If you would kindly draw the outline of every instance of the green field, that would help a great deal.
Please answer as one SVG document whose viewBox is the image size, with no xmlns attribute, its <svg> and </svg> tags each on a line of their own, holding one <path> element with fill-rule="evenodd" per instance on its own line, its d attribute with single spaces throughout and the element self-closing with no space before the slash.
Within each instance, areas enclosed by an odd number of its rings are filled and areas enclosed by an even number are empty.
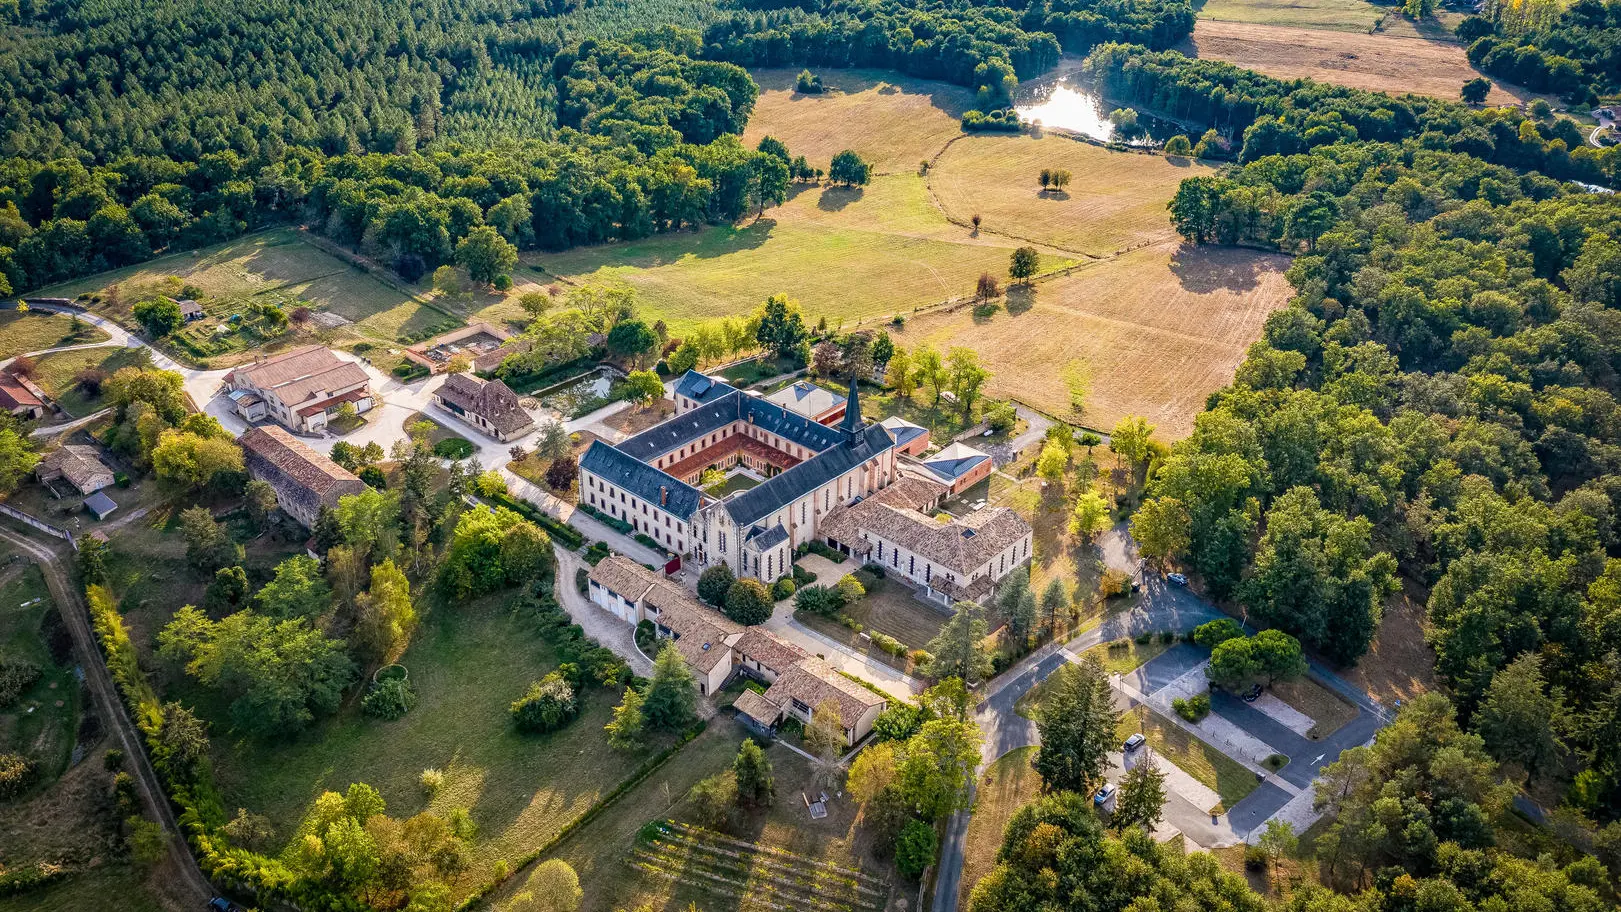
<svg viewBox="0 0 1621 912">
<path fill-rule="evenodd" d="M 104 331 L 81 321 L 75 331 L 73 318 L 64 315 L 39 312 L 0 311 L 0 358 L 9 358 L 21 354 L 60 346 L 87 344 L 105 341 L 108 337 Z"/>
<path fill-rule="evenodd" d="M 100 295 L 93 309 L 128 324 L 132 305 L 151 294 L 178 295 L 187 284 L 200 291 L 208 319 L 185 330 L 188 337 L 207 341 L 216 325 L 255 303 L 272 302 L 287 310 L 304 305 L 317 312 L 329 312 L 354 323 L 361 334 L 388 341 L 425 331 L 451 318 L 444 311 L 318 248 L 294 229 L 284 227 L 192 252 L 172 254 L 135 266 L 107 272 L 40 290 L 38 295 L 75 298 L 81 295 Z M 218 341 L 222 351 L 231 351 L 258 342 L 248 338 Z"/>
<path fill-rule="evenodd" d="M 77 378 L 83 371 L 97 369 L 109 375 L 122 367 L 148 363 L 145 350 L 118 347 L 95 348 L 46 354 L 37 358 L 35 382 L 72 417 L 82 417 L 101 408 L 99 394 L 91 396 L 77 384 Z"/>
<path fill-rule="evenodd" d="M 1220 807 L 1230 809 L 1260 785 L 1254 772 L 1172 722 L 1144 706 L 1139 705 L 1122 715 L 1116 734 L 1121 741 L 1137 732 L 1143 733 L 1157 756 L 1171 763 L 1217 793 L 1221 798 Z M 1217 814 L 1217 809 L 1206 809 Z"/>
<path fill-rule="evenodd" d="M 34 663 L 42 672 L 37 681 L 10 705 L 0 710 L 0 752 L 23 754 L 37 764 L 36 787 L 48 786 L 67 766 L 74 742 L 79 710 L 79 688 L 71 668 L 71 656 L 64 664 L 58 665 L 47 642 L 45 623 L 57 610 L 47 592 L 42 575 L 35 564 L 19 560 L 0 563 L 0 635 L 0 656 Z"/>
<path fill-rule="evenodd" d="M 1208 0 L 1197 8 L 1198 18 L 1265 25 L 1367 33 L 1376 22 L 1384 18 L 1389 9 L 1361 0 Z"/>
</svg>

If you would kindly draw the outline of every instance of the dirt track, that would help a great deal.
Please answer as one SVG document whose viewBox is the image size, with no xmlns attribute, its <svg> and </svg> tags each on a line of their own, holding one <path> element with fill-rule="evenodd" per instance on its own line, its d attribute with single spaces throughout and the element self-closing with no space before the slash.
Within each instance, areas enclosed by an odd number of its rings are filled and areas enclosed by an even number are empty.
<svg viewBox="0 0 1621 912">
<path fill-rule="evenodd" d="M 147 816 L 159 822 L 168 837 L 169 857 L 153 882 L 162 881 L 161 898 L 170 909 L 202 909 L 216 892 L 193 859 L 159 780 L 148 759 L 141 737 L 125 708 L 92 631 L 86 602 L 67 570 L 65 557 L 57 550 L 10 529 L 0 528 L 0 538 L 37 560 L 51 594 L 69 630 L 99 715 L 108 723 L 134 777 Z"/>
<path fill-rule="evenodd" d="M 1463 82 L 1480 75 L 1469 63 L 1461 46 L 1418 38 L 1269 26 L 1200 19 L 1189 42 L 1181 49 L 1202 58 L 1221 60 L 1279 78 L 1307 78 L 1354 88 L 1400 94 L 1407 92 L 1457 101 Z M 1522 100 L 1520 90 L 1507 91 L 1495 84 L 1487 101 L 1494 104 L 1511 104 Z"/>
</svg>

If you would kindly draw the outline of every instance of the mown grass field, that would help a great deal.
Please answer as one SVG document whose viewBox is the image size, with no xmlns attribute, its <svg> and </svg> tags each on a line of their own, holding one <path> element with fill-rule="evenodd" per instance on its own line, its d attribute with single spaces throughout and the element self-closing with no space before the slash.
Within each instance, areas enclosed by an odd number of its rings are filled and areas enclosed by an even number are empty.
<svg viewBox="0 0 1621 912">
<path fill-rule="evenodd" d="M 1042 780 L 1032 766 L 1039 747 L 1026 747 L 1010 751 L 990 765 L 979 781 L 965 843 L 966 848 L 958 898 L 959 909 L 965 907 L 975 885 L 993 868 L 1006 825 L 1016 810 L 1038 797 Z"/>
<path fill-rule="evenodd" d="M 1173 764 L 1218 794 L 1223 808 L 1231 808 L 1256 788 L 1259 784 L 1254 773 L 1215 748 L 1144 706 L 1139 705 L 1124 713 L 1117 728 L 1117 738 L 1122 741 L 1133 733 L 1142 732 L 1157 756 Z"/>
<path fill-rule="evenodd" d="M 101 347 L 41 355 L 36 361 L 36 383 L 71 416 L 80 417 L 100 409 L 100 395 L 90 395 L 77 384 L 76 379 L 83 371 L 94 368 L 111 374 L 122 367 L 145 364 L 145 350 L 119 347 Z"/>
<path fill-rule="evenodd" d="M 1309 677 L 1304 677 L 1291 681 L 1278 682 L 1270 685 L 1270 692 L 1288 705 L 1313 719 L 1316 723 L 1307 735 L 1315 740 L 1327 736 L 1358 716 L 1357 708 L 1326 686 Z"/>
<path fill-rule="evenodd" d="M 1011 292 L 1010 307 L 982 320 L 967 307 L 918 315 L 894 336 L 897 344 L 910 347 L 926 341 L 941 349 L 962 345 L 976 350 L 992 374 L 988 389 L 990 395 L 1019 398 L 1049 413 L 1065 415 L 1071 411 L 1067 387 L 1055 380 L 1070 361 L 1082 361 L 1090 370 L 1091 386 L 1081 423 L 1106 430 L 1127 414 L 1143 415 L 1157 427 L 1156 436 L 1169 442 L 1187 435 L 1208 394 L 1228 383 L 1271 311 L 1285 306 L 1292 292 L 1284 276 L 1288 258 L 1237 249 L 1189 248 L 1168 244 L 1144 248 L 1076 270 L 1072 274 Z"/>
<path fill-rule="evenodd" d="M 1042 137 L 985 135 L 966 137 L 954 143 L 942 154 L 930 177 L 930 187 L 947 215 L 964 224 L 976 213 L 983 217 L 982 229 L 1093 256 L 1105 256 L 1126 248 L 1175 237 L 1165 206 L 1182 179 L 1213 173 L 1211 168 L 1192 160 L 1118 152 L 1050 133 Z M 1042 169 L 1069 170 L 1074 181 L 1064 192 L 1041 192 L 1038 176 Z"/>
<path fill-rule="evenodd" d="M 743 139 L 751 149 L 767 134 L 784 142 L 793 155 L 805 155 L 811 166 L 826 169 L 834 154 L 847 148 L 856 151 L 881 174 L 915 172 L 922 160 L 932 158 L 950 139 L 960 134 L 960 116 L 974 105 L 974 93 L 962 87 L 904 76 L 891 71 L 856 69 L 827 69 L 818 71 L 829 91 L 816 96 L 793 91 L 798 69 L 763 69 L 750 71 L 761 91 Z"/>
<path fill-rule="evenodd" d="M 66 345 L 88 344 L 106 340 L 108 336 L 104 331 L 81 321 L 79 332 L 75 332 L 72 318 L 64 315 L 41 312 L 0 311 L 0 358 L 8 358 L 25 353 Z"/>
<path fill-rule="evenodd" d="M 922 177 L 907 174 L 877 177 L 866 188 L 799 187 L 784 206 L 768 211 L 761 220 L 555 254 L 531 254 L 524 259 L 572 282 L 621 281 L 636 289 L 647 311 L 666 321 L 677 335 L 699 321 L 748 312 L 772 294 L 785 293 L 802 304 L 807 315 L 850 327 L 860 319 L 882 319 L 970 292 L 982 271 L 1005 277 L 1015 240 L 982 235 L 976 238 L 969 229 L 951 224 L 930 202 Z"/>
<path fill-rule="evenodd" d="M 1207 0 L 1196 8 L 1199 20 L 1247 23 L 1260 25 L 1343 31 L 1364 34 L 1386 15 L 1390 8 L 1375 5 L 1365 0 Z"/>
<path fill-rule="evenodd" d="M 386 340 L 428 328 L 445 319 L 445 314 L 304 240 L 296 229 L 286 228 L 264 232 L 197 251 L 172 254 L 142 264 L 91 276 L 38 291 L 39 296 L 76 297 L 82 294 L 101 294 L 96 310 L 128 324 L 132 306 L 153 293 L 178 294 L 182 285 L 194 285 L 205 293 L 202 302 L 211 314 L 237 312 L 253 301 L 270 301 L 289 309 L 300 305 L 337 315 L 356 324 L 361 333 Z"/>
<path fill-rule="evenodd" d="M 1367 32 L 1380 9 L 1368 6 L 1373 15 L 1355 28 L 1339 29 L 1332 25 L 1297 25 L 1293 23 L 1260 23 L 1253 20 L 1217 21 L 1205 18 L 1214 5 L 1205 7 L 1192 37 L 1182 50 L 1200 57 L 1222 60 L 1281 79 L 1307 78 L 1353 88 L 1397 94 L 1412 93 L 1457 101 L 1463 83 L 1481 74 L 1469 64 L 1463 49 L 1440 23 L 1428 22 L 1416 25 L 1394 15 L 1385 29 L 1371 35 Z M 1502 86 L 1495 79 L 1488 103 L 1511 104 L 1534 96 L 1516 86 Z M 1235 0 L 1235 5 L 1248 9 L 1267 10 L 1276 5 Z"/>
</svg>

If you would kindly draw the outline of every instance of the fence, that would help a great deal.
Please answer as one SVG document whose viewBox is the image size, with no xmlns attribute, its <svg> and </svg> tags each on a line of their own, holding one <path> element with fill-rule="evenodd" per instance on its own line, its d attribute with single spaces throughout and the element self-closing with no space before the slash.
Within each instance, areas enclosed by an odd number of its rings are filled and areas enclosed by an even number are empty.
<svg viewBox="0 0 1621 912">
<path fill-rule="evenodd" d="M 65 529 L 45 522 L 23 511 L 14 508 L 0 502 L 0 513 L 22 522 L 52 536 L 66 540 L 76 552 L 79 546 L 73 534 Z"/>
</svg>

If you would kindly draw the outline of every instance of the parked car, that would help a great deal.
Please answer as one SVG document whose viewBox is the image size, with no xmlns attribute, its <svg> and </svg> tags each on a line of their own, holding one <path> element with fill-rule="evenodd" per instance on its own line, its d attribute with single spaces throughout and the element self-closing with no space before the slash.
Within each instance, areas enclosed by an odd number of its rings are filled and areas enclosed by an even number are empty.
<svg viewBox="0 0 1621 912">
<path fill-rule="evenodd" d="M 247 912 L 243 907 L 223 897 L 214 897 L 207 906 L 208 912 Z"/>
<path fill-rule="evenodd" d="M 1256 701 L 1261 694 L 1263 689 L 1261 684 L 1256 684 L 1244 692 L 1240 695 L 1243 700 L 1248 703 L 1252 703 Z"/>
<path fill-rule="evenodd" d="M 1106 807 L 1113 801 L 1118 791 L 1118 786 L 1113 783 L 1105 783 L 1097 792 L 1094 797 L 1095 805 L 1101 808 Z"/>
<path fill-rule="evenodd" d="M 1186 576 L 1180 573 L 1171 573 L 1166 576 L 1166 580 L 1173 585 L 1184 587 L 1188 585 L 1188 580 Z"/>
<path fill-rule="evenodd" d="M 1124 753 L 1130 753 L 1143 746 L 1146 742 L 1145 736 L 1141 733 L 1134 733 L 1123 743 L 1122 748 Z"/>
</svg>

